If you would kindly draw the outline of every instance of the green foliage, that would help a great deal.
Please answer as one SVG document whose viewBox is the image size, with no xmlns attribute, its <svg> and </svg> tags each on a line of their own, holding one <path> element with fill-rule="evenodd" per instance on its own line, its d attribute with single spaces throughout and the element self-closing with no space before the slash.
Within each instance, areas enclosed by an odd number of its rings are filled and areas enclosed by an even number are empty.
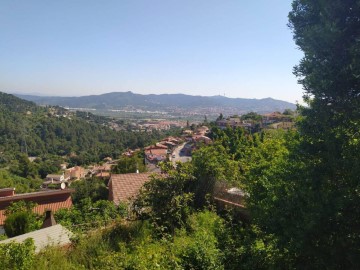
<svg viewBox="0 0 360 270">
<path fill-rule="evenodd" d="M 163 168 L 167 167 L 166 172 L 167 178 L 160 175 L 153 175 L 151 181 L 145 183 L 143 188 L 134 203 L 133 208 L 138 217 L 144 219 L 149 219 L 153 225 L 160 234 L 165 233 L 173 233 L 175 229 L 181 227 L 191 212 L 190 206 L 193 201 L 193 195 L 190 191 L 190 187 L 194 179 L 191 166 L 187 163 L 181 164 L 177 164 L 177 169 L 172 169 L 170 163 L 167 163 Z"/>
<path fill-rule="evenodd" d="M 42 182 L 41 180 L 37 179 L 27 179 L 13 174 L 7 170 L 5 169 L 0 169 L 0 188 L 4 188 L 13 187 L 16 189 L 16 193 L 22 193 L 34 191 L 39 188 Z"/>
<path fill-rule="evenodd" d="M 54 247 L 49 247 L 39 253 L 36 255 L 31 266 L 26 270 L 65 270 L 63 269 L 70 270 L 85 270 L 86 268 L 80 264 L 76 264 L 72 261 L 67 258 L 69 255 L 65 249 L 58 248 Z"/>
<path fill-rule="evenodd" d="M 76 205 L 80 203 L 83 199 L 89 198 L 92 202 L 95 202 L 99 200 L 106 200 L 108 197 L 108 192 L 109 192 L 107 188 L 106 181 L 102 179 L 94 177 L 90 178 L 88 178 L 81 180 L 76 181 L 71 184 L 71 188 L 75 188 L 75 192 L 72 195 L 72 199 L 74 204 Z"/>
<path fill-rule="evenodd" d="M 22 243 L 17 243 L 13 242 L 8 244 L 0 244 L 0 262 L 1 260 L 0 269 L 6 270 L 10 269 L 19 270 L 26 270 L 30 268 L 34 261 L 34 257 L 35 247 L 32 239 L 28 238 Z"/>
<path fill-rule="evenodd" d="M 111 202 L 107 200 L 99 200 L 93 203 L 90 198 L 85 198 L 71 208 L 69 209 L 62 209 L 58 210 L 55 214 L 55 218 L 57 222 L 67 227 L 71 230 L 76 231 L 85 231 L 90 229 L 108 225 L 112 223 L 117 219 L 124 217 L 127 213 L 125 205 L 116 206 Z"/>
<path fill-rule="evenodd" d="M 38 175 L 43 176 L 50 171 L 52 171 L 51 164 L 43 164 L 40 169 L 35 163 L 28 164 L 25 160 L 25 155 L 19 155 L 19 153 L 26 153 L 30 156 L 45 156 L 43 155 L 72 156 L 69 159 L 70 165 L 81 165 L 96 162 L 108 156 L 115 158 L 119 156 L 123 150 L 129 148 L 133 149 L 146 146 L 163 137 L 167 132 L 155 131 L 151 133 L 139 132 L 134 137 L 134 133 L 130 131 L 115 131 L 106 126 L 104 122 L 100 124 L 98 120 L 84 118 L 80 113 L 78 117 L 74 114 L 59 107 L 52 107 L 46 108 L 38 107 L 33 103 L 22 100 L 11 95 L 0 93 L 0 164 L 6 165 L 16 163 L 12 167 L 16 174 L 26 177 L 33 178 Z"/>
<path fill-rule="evenodd" d="M 120 157 L 116 165 L 112 167 L 112 173 L 120 174 L 129 173 L 134 173 L 138 170 L 140 172 L 146 172 L 146 167 L 144 163 L 144 159 L 142 158 L 138 155 L 135 155 L 131 157 L 124 156 Z"/>
<path fill-rule="evenodd" d="M 32 212 L 32 210 L 36 205 L 35 203 L 22 201 L 12 202 L 10 206 L 7 207 L 5 211 L 6 219 L 4 223 L 4 228 L 7 236 L 12 237 L 36 230 L 40 228 L 42 221 L 39 216 Z"/>
<path fill-rule="evenodd" d="M 241 177 L 240 167 L 240 163 L 232 158 L 223 146 L 216 142 L 214 145 L 203 147 L 196 151 L 193 155 L 192 161 L 194 168 L 194 175 L 196 179 L 192 188 L 195 195 L 195 205 L 200 208 L 205 206 L 207 194 L 213 194 L 214 188 L 216 181 L 221 181 L 231 183 L 237 183 L 234 185 L 238 185 Z"/>
<path fill-rule="evenodd" d="M 283 115 L 292 116 L 294 116 L 295 112 L 293 110 L 289 109 L 285 109 L 283 113 Z"/>
<path fill-rule="evenodd" d="M 14 202 L 11 203 L 5 210 L 5 215 L 8 215 L 13 214 L 19 212 L 32 212 L 33 208 L 37 206 L 36 203 L 30 201 L 28 202 L 21 200 L 20 201 Z"/>
<path fill-rule="evenodd" d="M 258 122 L 260 122 L 262 120 L 262 116 L 258 114 L 255 112 L 251 112 L 243 115 L 241 115 L 241 119 L 244 120 L 252 120 Z"/>
<path fill-rule="evenodd" d="M 267 196 L 263 191 L 262 210 L 263 218 L 259 215 L 259 224 L 265 233 L 274 235 L 281 250 L 287 250 L 294 267 L 305 269 L 313 268 L 344 269 L 354 269 L 359 265 L 360 235 L 359 205 L 360 197 L 358 193 L 360 180 L 359 134 L 360 116 L 359 81 L 360 66 L 359 31 L 359 22 L 360 10 L 358 1 L 324 1 L 294 0 L 292 11 L 289 15 L 290 25 L 294 33 L 294 41 L 304 53 L 304 57 L 294 71 L 305 89 L 305 100 L 309 106 L 301 108 L 302 119 L 299 124 L 299 131 L 301 136 L 300 145 L 288 154 L 289 159 L 276 160 L 273 167 L 265 170 L 266 181 L 273 184 L 267 186 Z M 265 218 L 271 216 L 267 222 Z"/>
<path fill-rule="evenodd" d="M 206 211 L 207 212 L 198 213 L 190 217 L 188 222 L 191 232 L 189 235 L 184 231 L 180 231 L 174 238 L 175 252 L 180 259 L 180 264 L 182 269 L 207 269 L 216 270 L 225 269 L 223 263 L 223 252 L 219 249 L 217 235 L 223 226 L 222 220 L 214 213 Z"/>
<path fill-rule="evenodd" d="M 8 215 L 4 223 L 4 228 L 5 232 L 8 237 L 12 237 L 27 233 L 31 231 L 30 226 L 31 228 L 31 214 L 27 212 L 19 212 Z"/>
<path fill-rule="evenodd" d="M 31 163 L 26 155 L 22 153 L 18 153 L 15 160 L 11 166 L 10 171 L 14 174 L 21 176 L 21 177 L 33 179 L 37 177 L 37 172 L 36 163 Z"/>
<path fill-rule="evenodd" d="M 251 135 L 246 131 L 242 128 L 231 128 L 229 127 L 223 130 L 222 130 L 217 127 L 212 127 L 210 137 L 225 148 L 226 152 L 231 159 L 239 160 L 244 157 L 247 153 L 248 148 L 256 144 L 256 137 Z"/>
</svg>

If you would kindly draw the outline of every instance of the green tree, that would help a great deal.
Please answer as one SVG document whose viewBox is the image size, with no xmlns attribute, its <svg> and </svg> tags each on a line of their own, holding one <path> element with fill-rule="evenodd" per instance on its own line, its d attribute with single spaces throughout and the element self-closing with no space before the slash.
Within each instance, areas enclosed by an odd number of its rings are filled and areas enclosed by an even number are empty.
<svg viewBox="0 0 360 270">
<path fill-rule="evenodd" d="M 12 237 L 24 234 L 31 231 L 31 220 L 32 222 L 31 214 L 27 212 L 17 212 L 12 214 L 8 215 L 4 223 L 4 228 L 5 232 L 8 237 Z"/>
<path fill-rule="evenodd" d="M 216 120 L 218 121 L 219 120 L 223 120 L 224 118 L 223 114 L 221 112 L 220 114 L 217 118 Z"/>
<path fill-rule="evenodd" d="M 131 157 L 123 156 L 119 159 L 117 163 L 112 169 L 112 173 L 124 174 L 127 173 L 136 173 L 137 171 L 142 172 L 146 172 L 146 167 L 144 163 L 144 160 L 137 155 L 135 155 Z"/>
<path fill-rule="evenodd" d="M 72 230 L 81 231 L 85 231 L 92 228 L 97 228 L 105 225 L 105 226 L 113 222 L 119 218 L 123 218 L 127 213 L 127 209 L 125 205 L 121 204 L 116 207 L 114 203 L 107 200 L 100 200 L 92 202 L 90 198 L 85 198 L 69 209 L 62 209 L 58 210 L 55 214 L 55 218 L 57 222 L 63 225 L 68 227 Z"/>
<path fill-rule="evenodd" d="M 304 53 L 304 57 L 294 71 L 303 87 L 305 92 L 304 100 L 308 103 L 308 107 L 301 108 L 301 118 L 299 125 L 300 142 L 287 146 L 285 152 L 280 148 L 271 165 L 265 165 L 259 171 L 256 187 L 258 193 L 254 192 L 249 196 L 258 210 L 253 212 L 255 223 L 269 236 L 273 236 L 275 244 L 283 256 L 279 257 L 278 266 L 286 264 L 289 268 L 306 269 L 355 269 L 360 263 L 360 198 L 358 191 L 360 187 L 360 135 L 359 131 L 360 121 L 360 48 L 358 40 L 360 39 L 360 7 L 358 1 L 352 0 L 347 1 L 295 0 L 289 15 L 290 25 L 293 31 L 295 42 Z"/>
<path fill-rule="evenodd" d="M 72 199 L 74 204 L 79 204 L 83 199 L 88 198 L 93 202 L 95 202 L 99 200 L 106 200 L 108 197 L 108 191 L 106 183 L 103 179 L 102 179 L 94 177 L 91 178 L 87 178 L 83 180 L 73 182 L 70 187 L 75 189 L 75 191 L 72 195 Z"/>
<path fill-rule="evenodd" d="M 290 109 L 285 109 L 283 113 L 283 115 L 292 116 L 296 113 L 292 110 Z"/>
<path fill-rule="evenodd" d="M 0 260 L 1 262 L 0 269 L 4 269 L 25 270 L 29 269 L 33 264 L 35 257 L 35 248 L 33 240 L 29 238 L 22 243 L 14 243 L 16 242 L 5 244 L 0 244 Z"/>
<path fill-rule="evenodd" d="M 208 120 L 206 114 L 204 117 L 204 123 L 205 125 L 208 124 Z"/>
<path fill-rule="evenodd" d="M 38 177 L 37 164 L 35 163 L 31 163 L 29 160 L 27 155 L 20 153 L 19 153 L 16 158 L 16 162 L 14 162 L 15 166 L 12 166 L 11 169 L 12 172 L 22 177 L 26 178 L 30 178 L 32 179 Z"/>
<path fill-rule="evenodd" d="M 244 120 L 251 120 L 259 122 L 262 120 L 262 116 L 258 114 L 255 112 L 251 112 L 246 114 L 245 114 L 241 116 L 241 119 Z"/>
<path fill-rule="evenodd" d="M 13 202 L 10 206 L 8 206 L 5 211 L 6 219 L 4 223 L 4 228 L 7 236 L 12 237 L 36 230 L 40 228 L 42 221 L 40 217 L 36 214 L 32 212 L 33 208 L 37 205 L 35 203 L 22 201 L 17 202 Z"/>
<path fill-rule="evenodd" d="M 177 227 L 178 229 L 185 224 L 186 220 L 192 211 L 193 195 L 191 189 L 194 178 L 192 174 L 192 166 L 188 163 L 178 163 L 176 169 L 173 169 L 171 163 L 166 163 L 162 168 L 166 175 L 166 177 L 159 175 L 153 175 L 151 180 L 149 182 L 145 183 L 143 188 L 133 204 L 133 209 L 134 211 L 140 219 L 149 219 L 156 231 L 161 235 L 170 233 L 171 235 Z"/>
<path fill-rule="evenodd" d="M 294 33 L 294 39 L 299 48 L 304 52 L 304 56 L 299 65 L 294 70 L 305 91 L 305 100 L 310 106 L 302 109 L 303 119 L 300 124 L 300 132 L 303 138 L 302 150 L 307 161 L 309 177 L 302 179 L 300 188 L 311 191 L 307 199 L 311 200 L 305 218 L 311 217 L 311 223 L 304 226 L 304 234 L 313 236 L 307 241 L 302 241 L 302 249 L 300 254 L 321 267 L 349 269 L 354 268 L 360 264 L 360 223 L 359 192 L 353 192 L 360 189 L 360 135 L 359 131 L 360 121 L 360 47 L 359 43 L 360 35 L 360 6 L 357 0 L 339 1 L 323 1 L 295 0 L 293 4 L 293 10 L 289 15 L 290 25 Z"/>
</svg>

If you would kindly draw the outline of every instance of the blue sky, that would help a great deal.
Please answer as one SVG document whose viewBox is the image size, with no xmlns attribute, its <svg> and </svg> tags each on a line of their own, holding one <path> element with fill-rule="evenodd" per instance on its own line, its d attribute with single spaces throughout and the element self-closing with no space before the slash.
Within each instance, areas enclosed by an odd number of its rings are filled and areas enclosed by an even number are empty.
<svg viewBox="0 0 360 270">
<path fill-rule="evenodd" d="M 258 98 L 272 97 L 293 102 L 302 100 L 302 88 L 292 73 L 293 66 L 297 64 L 302 56 L 292 39 L 292 34 L 287 25 L 287 15 L 291 8 L 291 0 L 260 0 L 256 1 L 234 0 L 122 0 L 112 1 L 72 0 L 50 1 L 22 0 L 0 0 L 0 91 L 69 96 L 77 96 L 118 91 L 131 91 L 142 94 L 153 93 L 182 93 L 196 95 L 225 95 L 229 97 Z"/>
</svg>

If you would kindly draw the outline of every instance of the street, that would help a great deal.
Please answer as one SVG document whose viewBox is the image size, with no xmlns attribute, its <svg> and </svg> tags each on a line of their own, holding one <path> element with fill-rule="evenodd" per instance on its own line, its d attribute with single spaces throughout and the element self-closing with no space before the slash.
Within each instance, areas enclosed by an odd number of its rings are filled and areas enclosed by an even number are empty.
<svg viewBox="0 0 360 270">
<path fill-rule="evenodd" d="M 185 153 L 187 152 L 185 151 L 181 151 L 186 148 L 187 143 L 182 143 L 182 144 L 175 147 L 169 159 L 174 163 L 178 162 L 182 162 L 182 163 L 186 162 L 191 161 L 191 156 L 187 156 Z"/>
</svg>

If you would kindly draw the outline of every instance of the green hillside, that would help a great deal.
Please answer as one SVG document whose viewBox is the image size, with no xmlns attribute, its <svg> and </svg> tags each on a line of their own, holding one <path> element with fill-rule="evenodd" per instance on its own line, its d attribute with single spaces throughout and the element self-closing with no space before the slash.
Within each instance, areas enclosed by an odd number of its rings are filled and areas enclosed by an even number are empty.
<svg viewBox="0 0 360 270">
<path fill-rule="evenodd" d="M 146 133 L 136 133 L 135 137 L 133 132 L 125 131 L 116 132 L 103 124 L 98 124 L 99 119 L 92 117 L 85 120 L 82 114 L 71 113 L 64 109 L 59 107 L 41 107 L 37 106 L 32 102 L 26 101 L 9 94 L 0 93 L 0 162 L 4 164 L 8 162 L 15 157 L 17 153 L 24 153 L 33 156 L 51 155 L 64 156 L 72 155 L 77 157 L 78 163 L 82 163 L 95 162 L 107 156 L 116 157 L 126 148 L 133 148 L 142 147 L 155 141 L 164 135 L 160 132 Z"/>
</svg>

